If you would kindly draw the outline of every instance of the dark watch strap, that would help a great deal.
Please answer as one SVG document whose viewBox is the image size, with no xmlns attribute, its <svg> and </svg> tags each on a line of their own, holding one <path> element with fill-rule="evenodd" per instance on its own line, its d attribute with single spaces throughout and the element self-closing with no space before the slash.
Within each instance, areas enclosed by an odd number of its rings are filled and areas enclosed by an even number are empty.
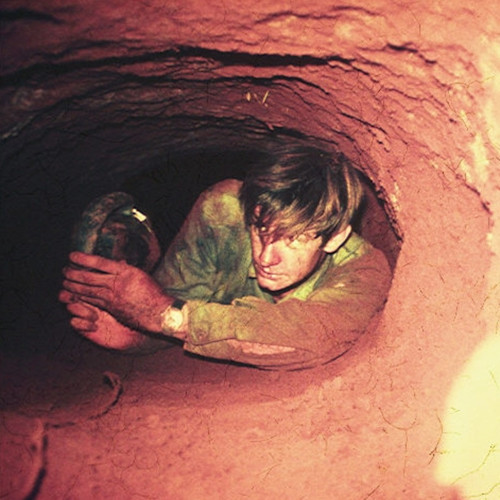
<svg viewBox="0 0 500 500">
<path fill-rule="evenodd" d="M 181 299 L 175 299 L 171 306 L 170 307 L 180 310 L 182 310 L 183 307 L 186 303 L 187 302 Z"/>
</svg>

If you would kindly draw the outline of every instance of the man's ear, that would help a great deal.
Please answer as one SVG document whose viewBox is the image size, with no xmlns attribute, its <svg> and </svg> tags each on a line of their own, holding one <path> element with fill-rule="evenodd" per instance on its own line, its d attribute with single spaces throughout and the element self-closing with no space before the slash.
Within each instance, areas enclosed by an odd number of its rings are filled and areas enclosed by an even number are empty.
<svg viewBox="0 0 500 500">
<path fill-rule="evenodd" d="M 346 228 L 339 232 L 334 234 L 326 243 L 323 247 L 323 251 L 327 253 L 332 253 L 339 249 L 344 243 L 352 232 L 352 228 L 349 224 Z"/>
</svg>

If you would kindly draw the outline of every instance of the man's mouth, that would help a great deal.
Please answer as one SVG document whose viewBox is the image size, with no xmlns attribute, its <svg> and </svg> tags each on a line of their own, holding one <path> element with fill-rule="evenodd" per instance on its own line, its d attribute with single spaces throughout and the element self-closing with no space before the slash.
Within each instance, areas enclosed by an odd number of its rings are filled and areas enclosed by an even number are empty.
<svg viewBox="0 0 500 500">
<path fill-rule="evenodd" d="M 272 279 L 277 279 L 279 276 L 280 275 L 273 272 L 270 272 L 265 270 L 261 267 L 257 265 L 255 265 L 256 271 L 258 275 L 267 279 L 274 280 Z"/>
</svg>

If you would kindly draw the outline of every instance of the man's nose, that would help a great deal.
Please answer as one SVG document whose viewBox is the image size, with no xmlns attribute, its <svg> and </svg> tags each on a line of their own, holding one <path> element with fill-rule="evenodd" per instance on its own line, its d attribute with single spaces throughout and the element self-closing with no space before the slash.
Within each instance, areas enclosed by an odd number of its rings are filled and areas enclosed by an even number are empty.
<svg viewBox="0 0 500 500">
<path fill-rule="evenodd" d="M 262 247 L 259 258 L 259 262 L 262 267 L 268 267 L 276 265 L 280 262 L 280 257 L 279 252 L 274 241 L 262 242 Z"/>
</svg>

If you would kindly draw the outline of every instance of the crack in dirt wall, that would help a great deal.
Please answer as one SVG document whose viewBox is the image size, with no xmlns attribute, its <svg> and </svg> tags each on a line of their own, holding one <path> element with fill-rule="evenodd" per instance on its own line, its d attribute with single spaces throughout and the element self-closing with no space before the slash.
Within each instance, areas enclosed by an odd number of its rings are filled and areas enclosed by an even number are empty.
<svg viewBox="0 0 500 500">
<path fill-rule="evenodd" d="M 251 411 L 269 402 L 259 396 L 263 386 L 286 404 L 270 408 L 285 422 L 291 408 L 298 411 L 283 435 L 293 435 L 293 424 L 303 429 L 295 446 L 309 457 L 315 454 L 328 460 L 314 466 L 325 479 L 315 498 L 329 498 L 333 490 L 347 498 L 396 498 L 403 493 L 414 498 L 438 498 L 433 480 L 433 459 L 440 454 L 440 415 L 456 376 L 484 337 L 498 332 L 500 175 L 497 166 L 500 141 L 498 63 L 499 15 L 485 4 L 474 10 L 459 4 L 355 2 L 332 6 L 324 2 L 296 1 L 289 9 L 279 2 L 259 1 L 246 8 L 236 2 L 105 2 L 45 2 L 5 0 L 0 11 L 1 61 L 1 226 L 8 237 L 1 243 L 6 287 L 2 307 L 2 344 L 21 352 L 62 346 L 68 356 L 85 349 L 67 327 L 67 318 L 55 300 L 71 225 L 88 200 L 124 183 L 157 182 L 163 167 L 169 172 L 167 181 L 180 186 L 184 174 L 191 184 L 191 197 L 208 183 L 215 165 L 236 160 L 229 152 L 253 152 L 265 141 L 285 137 L 306 138 L 344 151 L 372 182 L 402 244 L 388 301 L 379 328 L 337 365 L 306 375 L 271 380 L 242 368 L 227 387 L 225 380 L 207 388 L 199 405 L 219 426 L 213 432 L 218 436 L 228 417 L 217 413 L 211 402 L 218 399 L 239 415 L 240 389 L 253 395 L 248 410 L 257 443 L 280 429 Z M 287 466 L 274 470 L 274 484 L 260 483 L 259 495 L 279 494 L 295 463 L 282 442 L 271 449 Z M 222 378 L 216 366 L 202 368 L 172 355 L 169 361 L 185 376 L 202 371 L 201 380 Z M 356 479 L 334 465 L 340 453 L 348 464 L 365 463 L 366 477 Z M 200 482 L 219 478 L 221 470 L 231 470 L 231 458 L 222 447 L 223 468 L 193 473 Z M 160 372 L 192 402 L 199 396 L 199 386 L 190 389 L 173 374 Z M 200 494 L 182 467 L 178 482 L 188 495 Z M 188 422 L 191 415 L 181 400 L 172 402 L 179 423 Z M 171 445 L 196 462 L 192 442 L 176 441 Z M 256 447 L 245 443 L 249 471 L 261 459 Z M 348 413 L 356 436 L 331 426 Z M 336 452 L 319 451 L 312 442 L 321 436 Z M 301 484 L 314 485 L 313 473 L 300 469 Z M 230 480 L 220 486 L 219 494 L 238 490 Z M 192 163 L 182 174 L 182 161 L 191 152 Z M 133 415 L 125 400 L 122 415 L 133 420 Z M 145 363 L 137 361 L 139 373 L 149 373 Z M 352 484 L 359 486 L 360 496 L 352 496 Z M 308 401 L 317 412 L 304 414 Z M 45 488 L 58 488 L 50 476 Z M 237 440 L 238 426 L 227 431 Z M 214 151 L 231 150 L 218 158 Z M 166 380 L 149 374 L 157 384 Z M 199 428 L 191 438 L 201 440 Z M 373 446 L 369 451 L 360 436 Z"/>
</svg>

